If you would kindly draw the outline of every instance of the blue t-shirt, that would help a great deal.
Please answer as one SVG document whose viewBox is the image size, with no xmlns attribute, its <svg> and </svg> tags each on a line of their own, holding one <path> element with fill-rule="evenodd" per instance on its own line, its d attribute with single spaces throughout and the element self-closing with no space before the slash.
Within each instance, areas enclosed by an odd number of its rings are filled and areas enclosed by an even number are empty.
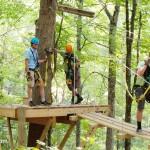
<svg viewBox="0 0 150 150">
<path fill-rule="evenodd" d="M 38 55 L 37 50 L 32 48 L 28 48 L 25 52 L 25 59 L 28 59 L 28 68 L 35 69 L 37 67 L 38 59 Z"/>
</svg>

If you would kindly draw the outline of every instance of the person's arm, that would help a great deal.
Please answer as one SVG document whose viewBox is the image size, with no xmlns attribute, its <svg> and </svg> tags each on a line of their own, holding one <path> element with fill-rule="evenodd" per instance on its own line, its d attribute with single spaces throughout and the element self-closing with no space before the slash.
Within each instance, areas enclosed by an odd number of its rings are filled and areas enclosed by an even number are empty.
<svg viewBox="0 0 150 150">
<path fill-rule="evenodd" d="M 145 71 L 147 67 L 147 65 L 144 65 L 144 66 L 137 69 L 137 75 L 142 76 L 143 76 Z"/>
<path fill-rule="evenodd" d="M 28 59 L 25 59 L 25 73 L 29 72 L 28 61 Z"/>
<path fill-rule="evenodd" d="M 24 54 L 25 56 L 25 73 L 27 74 L 29 71 L 29 64 L 30 54 L 28 50 L 26 50 Z"/>
<path fill-rule="evenodd" d="M 139 64 L 138 66 L 137 73 L 136 71 L 137 75 L 142 76 L 143 76 L 145 71 L 146 71 L 147 67 L 150 63 L 150 59 L 147 59 L 149 60 L 144 60 L 146 61 L 142 62 L 142 64 Z"/>
<path fill-rule="evenodd" d="M 42 59 L 38 60 L 38 63 L 41 64 L 47 62 L 47 57 L 44 58 L 46 59 Z"/>
</svg>

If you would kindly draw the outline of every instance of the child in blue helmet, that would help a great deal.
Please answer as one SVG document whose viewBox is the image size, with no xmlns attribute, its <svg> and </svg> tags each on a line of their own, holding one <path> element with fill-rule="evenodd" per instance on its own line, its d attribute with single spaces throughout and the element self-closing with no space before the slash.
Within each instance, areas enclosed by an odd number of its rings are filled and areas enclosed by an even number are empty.
<svg viewBox="0 0 150 150">
<path fill-rule="evenodd" d="M 46 58 L 44 59 L 39 60 L 38 55 L 37 48 L 38 50 L 39 43 L 39 39 L 35 37 L 31 39 L 31 47 L 26 50 L 25 53 L 25 71 L 27 76 L 28 86 L 28 91 L 27 89 L 28 97 L 29 105 L 31 106 L 35 106 L 35 105 L 32 100 L 32 88 L 34 87 L 35 83 L 37 83 L 38 81 L 40 92 L 41 100 L 41 104 L 47 105 L 49 104 L 45 99 L 45 97 L 44 84 L 39 71 L 39 64 L 44 63 L 48 60 Z"/>
</svg>

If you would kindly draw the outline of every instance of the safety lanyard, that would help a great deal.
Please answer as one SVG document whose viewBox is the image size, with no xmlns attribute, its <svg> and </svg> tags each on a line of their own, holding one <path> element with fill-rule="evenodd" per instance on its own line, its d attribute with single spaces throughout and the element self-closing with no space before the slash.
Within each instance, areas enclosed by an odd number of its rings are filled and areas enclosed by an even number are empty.
<svg viewBox="0 0 150 150">
<path fill-rule="evenodd" d="M 35 63 L 36 61 L 36 67 L 38 64 L 38 56 L 36 52 L 36 57 L 35 57 L 31 48 L 30 49 L 30 50 L 33 56 Z"/>
</svg>

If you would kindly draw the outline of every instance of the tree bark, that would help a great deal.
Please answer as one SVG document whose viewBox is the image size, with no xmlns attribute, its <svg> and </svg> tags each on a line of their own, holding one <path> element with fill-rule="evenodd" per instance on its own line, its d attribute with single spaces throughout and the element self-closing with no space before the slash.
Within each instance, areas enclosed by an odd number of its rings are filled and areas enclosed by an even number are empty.
<svg viewBox="0 0 150 150">
<path fill-rule="evenodd" d="M 140 10 L 139 17 L 139 21 L 138 25 L 139 23 L 138 27 L 139 25 L 138 33 L 137 46 L 137 53 L 136 60 L 137 58 L 136 62 L 137 66 L 139 62 L 139 57 L 141 42 L 141 37 L 142 23 L 142 13 Z M 134 77 L 134 80 L 132 90 L 132 94 L 134 91 L 134 85 L 136 84 L 137 76 L 136 74 Z"/>
<path fill-rule="evenodd" d="M 111 15 L 111 14 L 107 8 L 107 6 L 104 6 L 104 9 L 106 14 L 108 18 L 110 23 L 109 26 L 109 55 L 114 57 L 115 59 L 116 53 L 116 33 L 118 18 L 120 10 L 120 6 L 117 4 L 116 3 L 113 15 Z M 115 95 L 116 77 L 116 64 L 115 60 L 111 59 L 109 61 L 109 67 L 108 84 L 108 104 L 110 105 L 112 109 L 110 115 L 110 117 L 115 117 Z M 107 127 L 106 144 L 106 150 L 113 150 L 114 146 L 113 144 L 114 142 L 114 134 L 112 129 L 108 128 Z M 98 1 L 101 3 L 103 3 L 103 1 L 101 0 Z M 104 3 L 103 5 L 105 5 Z"/>
<path fill-rule="evenodd" d="M 126 0 L 126 47 L 127 51 L 126 58 L 126 67 L 127 65 L 126 72 L 126 81 L 128 88 L 129 92 L 131 92 L 131 72 L 128 68 L 132 69 L 131 68 L 131 61 L 132 49 L 132 45 L 134 37 L 134 25 L 136 13 L 136 8 L 137 4 L 136 0 L 132 0 L 132 10 L 131 21 L 129 18 L 129 2 L 130 1 Z M 126 104 L 125 121 L 127 122 L 131 122 L 131 112 L 132 100 L 128 92 L 126 90 Z M 125 142 L 125 148 L 126 150 L 130 150 L 131 148 L 131 141 L 130 139 L 126 139 Z"/>
<path fill-rule="evenodd" d="M 40 5 L 39 19 L 37 20 L 36 27 L 36 36 L 40 39 L 40 43 L 38 51 L 40 55 L 39 57 L 45 57 L 44 49 L 47 48 L 54 48 L 54 33 L 55 29 L 56 13 L 56 1 L 54 0 L 45 0 L 47 1 L 41 0 Z M 53 66 L 52 68 L 53 63 L 52 58 L 49 54 L 48 59 L 48 66 L 47 70 L 46 70 L 45 66 L 46 68 L 45 64 L 41 65 L 40 70 L 43 79 L 46 83 L 45 92 L 46 96 L 46 100 L 52 103 L 52 98 L 51 87 L 53 76 Z M 33 95 L 36 97 L 33 99 L 39 99 L 39 94 L 38 96 L 36 91 Z M 47 72 L 47 79 L 45 79 L 45 73 Z"/>
<path fill-rule="evenodd" d="M 111 117 L 115 117 L 115 94 L 116 78 L 116 64 L 115 60 L 111 59 L 109 61 L 109 67 L 108 84 L 108 103 L 112 108 L 111 114 L 110 115 Z M 113 12 L 113 16 L 109 17 L 108 15 L 108 17 L 110 21 L 109 34 L 109 52 L 110 56 L 116 56 L 116 32 L 118 19 L 120 8 L 120 6 L 116 4 L 114 14 Z M 112 129 L 108 128 L 107 128 L 106 145 L 106 150 L 113 150 L 114 148 L 114 134 Z"/>
<path fill-rule="evenodd" d="M 55 29 L 56 11 L 56 0 L 41 0 L 40 3 L 39 19 L 36 22 L 36 38 L 37 36 L 40 40 L 39 49 L 38 48 L 39 57 L 41 58 L 45 57 L 44 49 L 47 48 L 53 48 L 54 46 L 54 33 Z M 46 84 L 45 91 L 46 100 L 51 103 L 52 103 L 52 98 L 51 87 L 53 75 L 52 60 L 52 58 L 49 54 L 48 59 L 48 65 L 47 69 L 45 64 L 44 64 L 40 66 L 40 72 L 43 80 Z M 40 136 L 43 130 L 44 126 L 32 124 L 29 124 L 29 131 L 28 142 L 28 146 L 33 147 L 31 146 L 36 146 L 36 140 L 39 139 Z M 33 100 L 35 104 L 38 104 L 40 100 L 39 91 L 38 87 L 35 87 L 33 94 Z M 47 72 L 47 78 L 46 80 L 45 76 Z"/>
</svg>

